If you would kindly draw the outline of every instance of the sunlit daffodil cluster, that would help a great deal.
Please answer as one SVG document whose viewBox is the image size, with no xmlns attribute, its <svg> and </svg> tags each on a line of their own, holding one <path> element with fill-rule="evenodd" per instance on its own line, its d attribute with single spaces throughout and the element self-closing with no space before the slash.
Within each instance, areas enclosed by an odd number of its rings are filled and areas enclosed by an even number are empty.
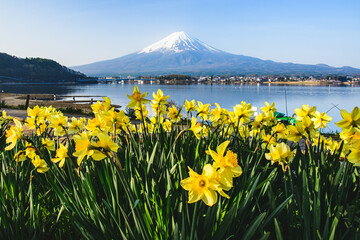
<svg viewBox="0 0 360 240">
<path fill-rule="evenodd" d="M 343 119 L 335 124 L 339 127 L 342 128 L 342 132 L 340 133 L 340 137 L 344 142 L 344 155 L 350 152 L 348 156 L 348 160 L 356 166 L 360 166 L 360 111 L 358 107 L 355 107 L 350 114 L 345 110 L 341 110 L 341 115 Z"/>
<path fill-rule="evenodd" d="M 180 184 L 185 190 L 189 191 L 189 198 L 188 202 L 193 203 L 202 200 L 207 206 L 212 206 L 216 203 L 218 198 L 217 193 L 224 197 L 229 198 L 229 197 L 224 191 L 229 191 L 233 186 L 233 178 L 239 177 L 242 173 L 242 169 L 238 164 L 237 155 L 230 150 L 228 150 L 225 155 L 225 151 L 230 142 L 231 141 L 226 141 L 217 147 L 216 152 L 209 148 L 207 153 L 212 157 L 214 161 L 212 165 L 210 164 L 206 164 L 203 169 L 201 176 L 195 172 L 189 167 L 189 177 L 182 180 Z"/>
<path fill-rule="evenodd" d="M 23 131 L 23 125 L 15 118 L 11 119 L 13 125 L 7 130 L 6 141 L 7 145 L 5 150 L 11 150 L 15 148 L 16 144 L 20 143 L 17 149 L 15 156 L 15 161 L 23 161 L 29 158 L 39 173 L 43 173 L 49 170 L 48 164 L 52 163 L 59 163 L 59 168 L 63 167 L 67 159 L 73 159 L 80 166 L 83 159 L 91 157 L 94 160 L 102 160 L 117 151 L 118 146 L 113 140 L 116 134 L 123 132 L 129 128 L 130 121 L 123 111 L 117 111 L 111 106 L 111 102 L 109 98 L 105 97 L 102 102 L 98 101 L 91 106 L 95 117 L 90 119 L 72 117 L 71 121 L 59 111 L 52 107 L 42 107 L 36 106 L 27 110 L 28 116 L 25 121 L 25 126 L 34 132 L 39 138 L 41 144 L 36 144 L 28 136 L 24 136 Z M 44 160 L 42 152 L 45 149 L 49 152 L 50 158 L 48 162 Z M 74 149 L 70 148 L 72 143 L 76 144 Z"/>
</svg>

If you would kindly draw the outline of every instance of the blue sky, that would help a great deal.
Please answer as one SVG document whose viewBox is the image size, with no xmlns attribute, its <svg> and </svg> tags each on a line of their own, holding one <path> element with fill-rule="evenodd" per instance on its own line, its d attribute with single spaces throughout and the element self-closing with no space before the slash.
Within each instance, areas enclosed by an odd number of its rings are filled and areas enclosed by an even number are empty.
<svg viewBox="0 0 360 240">
<path fill-rule="evenodd" d="M 151 1 L 137 0 L 0 0 L 0 51 L 20 57 L 40 57 L 53 59 L 66 66 L 80 65 L 102 60 L 116 58 L 139 50 L 176 31 L 183 31 L 214 47 L 228 52 L 277 61 L 312 64 L 323 63 L 335 66 L 350 66 L 360 68 L 360 0 L 305 0 L 301 1 L 231 0 L 157 0 Z"/>
</svg>

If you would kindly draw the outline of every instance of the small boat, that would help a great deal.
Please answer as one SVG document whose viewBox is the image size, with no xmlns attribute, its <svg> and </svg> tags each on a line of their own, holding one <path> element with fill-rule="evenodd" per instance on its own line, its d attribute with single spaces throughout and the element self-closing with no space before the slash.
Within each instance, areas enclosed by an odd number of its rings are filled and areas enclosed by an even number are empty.
<svg viewBox="0 0 360 240">
<path fill-rule="evenodd" d="M 284 113 L 279 112 L 275 112 L 274 115 L 279 123 L 280 122 L 291 124 L 294 125 L 296 124 L 296 119 L 292 117 L 287 116 L 286 117 Z"/>
</svg>

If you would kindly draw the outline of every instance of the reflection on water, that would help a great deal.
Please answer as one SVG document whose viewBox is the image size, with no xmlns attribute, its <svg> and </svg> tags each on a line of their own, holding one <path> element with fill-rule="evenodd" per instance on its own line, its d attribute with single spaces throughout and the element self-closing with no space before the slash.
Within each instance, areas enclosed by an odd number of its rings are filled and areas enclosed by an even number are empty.
<svg viewBox="0 0 360 240">
<path fill-rule="evenodd" d="M 175 101 L 178 105 L 184 103 L 185 99 L 189 100 L 193 99 L 214 105 L 215 101 L 222 107 L 232 110 L 233 106 L 244 101 L 249 103 L 259 108 L 264 105 L 265 101 L 276 103 L 276 108 L 281 112 L 291 115 L 294 113 L 294 109 L 304 104 L 308 104 L 312 106 L 317 106 L 317 110 L 326 112 L 335 119 L 333 121 L 339 121 L 341 117 L 338 109 L 345 109 L 351 111 L 356 105 L 360 105 L 360 88 L 348 86 L 300 86 L 252 85 L 206 85 L 204 84 L 183 85 L 140 84 L 138 89 L 142 92 L 149 92 L 148 98 L 152 99 L 152 93 L 161 88 L 165 95 L 170 95 L 170 99 Z M 131 94 L 135 84 L 100 84 L 78 85 L 46 84 L 0 84 L 0 88 L 6 92 L 23 93 L 46 93 L 73 96 L 109 96 L 113 103 L 125 107 L 129 101 L 126 94 Z M 338 130 L 333 122 L 327 131 L 334 130 Z M 285 102 L 285 90 L 287 99 L 287 110 Z"/>
<path fill-rule="evenodd" d="M 50 94 L 67 95 L 71 94 L 77 91 L 77 86 L 74 84 L 63 84 L 53 83 L 55 84 L 33 83 L 29 84 L 25 83 L 17 83 L 13 84 L 5 83 L 0 83 L 0 90 L 3 90 L 4 92 L 13 93 L 29 94 L 33 93 L 44 94 Z"/>
</svg>

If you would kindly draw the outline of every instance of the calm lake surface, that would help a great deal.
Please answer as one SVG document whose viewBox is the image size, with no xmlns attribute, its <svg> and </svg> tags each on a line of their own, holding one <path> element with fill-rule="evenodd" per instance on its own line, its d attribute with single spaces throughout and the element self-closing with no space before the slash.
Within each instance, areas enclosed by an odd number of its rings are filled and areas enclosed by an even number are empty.
<svg viewBox="0 0 360 240">
<path fill-rule="evenodd" d="M 341 120 L 339 109 L 345 109 L 350 112 L 355 106 L 360 106 L 360 87 L 356 86 L 317 86 L 271 85 L 219 85 L 215 84 L 211 85 L 202 84 L 186 85 L 139 84 L 139 90 L 142 92 L 149 92 L 148 99 L 152 99 L 152 93 L 161 88 L 165 95 L 170 95 L 169 99 L 174 101 L 178 104 L 183 104 L 186 99 L 190 100 L 194 99 L 206 103 L 210 103 L 214 107 L 215 102 L 219 103 L 221 107 L 231 110 L 233 106 L 244 101 L 251 104 L 259 109 L 263 106 L 265 101 L 274 102 L 278 111 L 291 115 L 294 113 L 294 109 L 304 104 L 308 104 L 311 106 L 317 106 L 317 110 L 321 112 L 328 112 L 328 115 L 332 116 L 335 122 Z M 131 95 L 133 89 L 136 84 L 127 83 L 123 84 L 89 84 L 73 85 L 51 84 L 7 84 L 1 83 L 0 88 L 3 92 L 22 93 L 46 93 L 69 96 L 70 100 L 73 96 L 108 96 L 114 104 L 121 105 L 124 110 L 129 101 L 126 94 Z M 329 132 L 339 130 L 333 122 L 326 131 Z M 97 97 L 93 100 L 101 99 L 101 97 Z M 81 101 L 81 97 L 75 98 Z M 285 94 L 287 100 L 285 102 Z M 83 99 L 89 99 L 88 97 Z"/>
</svg>

